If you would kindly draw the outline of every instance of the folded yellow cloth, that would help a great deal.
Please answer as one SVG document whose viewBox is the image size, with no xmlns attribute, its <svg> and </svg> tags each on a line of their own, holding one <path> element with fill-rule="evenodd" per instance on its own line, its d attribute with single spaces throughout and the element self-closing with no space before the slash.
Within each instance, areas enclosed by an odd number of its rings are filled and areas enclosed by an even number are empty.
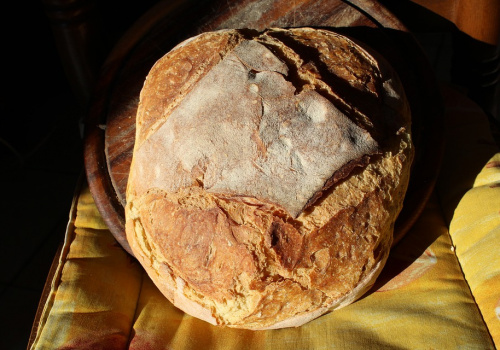
<svg viewBox="0 0 500 350">
<path fill-rule="evenodd" d="M 456 248 L 456 253 L 461 265 L 466 279 L 492 336 L 497 346 L 500 346 L 500 154 L 496 154 L 486 165 L 477 178 L 472 189 L 467 192 L 458 205 L 450 227 L 450 232 Z"/>
<path fill-rule="evenodd" d="M 499 187 L 500 179 L 500 153 L 485 162 L 468 190 L 464 185 L 458 205 L 445 194 L 457 188 L 442 186 L 431 198 L 415 225 L 392 251 L 386 266 L 373 289 L 365 296 L 351 305 L 321 317 L 301 327 L 281 330 L 253 331 L 215 327 L 181 312 L 164 298 L 137 262 L 118 245 L 101 218 L 87 186 L 83 185 L 78 197 L 73 225 L 68 226 L 65 243 L 38 326 L 31 349 L 274 349 L 494 349 L 500 340 L 498 311 L 500 296 L 500 263 L 499 259 L 500 209 Z"/>
<path fill-rule="evenodd" d="M 60 261 L 61 272 L 54 284 L 33 349 L 258 349 L 315 349 L 336 347 L 345 349 L 428 348 L 448 349 L 465 348 L 487 349 L 493 347 L 488 332 L 464 278 L 453 249 L 437 200 L 433 197 L 415 226 L 394 250 L 374 290 L 357 302 L 345 308 L 324 316 L 299 328 L 268 331 L 249 331 L 215 327 L 185 314 L 174 307 L 163 297 L 144 272 L 139 264 L 121 249 L 103 223 L 93 202 L 88 188 L 84 187 L 79 197 L 74 230 L 68 232 L 67 242 L 69 249 Z"/>
<path fill-rule="evenodd" d="M 496 346 L 500 348 L 500 154 L 490 131 L 490 126 L 486 116 L 479 107 L 456 91 L 450 88 L 442 90 L 447 108 L 447 139 L 441 178 L 437 187 L 444 213 L 450 223 L 449 230 L 463 273 Z"/>
</svg>

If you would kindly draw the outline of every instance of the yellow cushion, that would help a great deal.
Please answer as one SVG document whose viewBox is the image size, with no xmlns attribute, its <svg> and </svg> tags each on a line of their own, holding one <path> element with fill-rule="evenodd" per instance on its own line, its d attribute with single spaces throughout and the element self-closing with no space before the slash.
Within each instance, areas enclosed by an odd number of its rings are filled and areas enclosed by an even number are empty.
<svg viewBox="0 0 500 350">
<path fill-rule="evenodd" d="M 485 321 L 496 344 L 500 346 L 500 152 L 487 163 L 476 179 L 473 186 L 463 197 L 456 209 L 450 227 L 451 236 L 456 247 L 456 253 L 461 265 L 463 272 Z"/>
<path fill-rule="evenodd" d="M 184 314 L 169 303 L 159 292 L 138 264 L 123 251 L 106 228 L 97 228 L 96 220 L 100 220 L 87 187 L 83 187 L 79 198 L 74 230 L 68 231 L 67 240 L 69 247 L 66 255 L 61 257 L 61 270 L 48 300 L 33 349 L 52 349 L 61 347 L 116 348 L 129 348 L 218 349 L 253 349 L 328 348 L 334 345 L 350 349 L 368 348 L 372 349 L 429 347 L 443 349 L 462 348 L 492 349 L 490 337 L 458 264 L 436 197 L 432 198 L 421 217 L 411 231 L 394 250 L 374 290 L 365 297 L 345 308 L 324 316 L 299 328 L 270 331 L 247 331 L 215 327 Z"/>
</svg>

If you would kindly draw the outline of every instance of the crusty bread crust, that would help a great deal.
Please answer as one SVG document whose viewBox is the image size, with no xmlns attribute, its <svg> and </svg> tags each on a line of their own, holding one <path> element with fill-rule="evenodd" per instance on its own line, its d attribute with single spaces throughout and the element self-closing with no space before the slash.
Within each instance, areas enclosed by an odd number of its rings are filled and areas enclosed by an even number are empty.
<svg viewBox="0 0 500 350">
<path fill-rule="evenodd" d="M 156 285 L 174 305 L 194 316 L 216 325 L 253 329 L 266 329 L 299 326 L 334 309 L 347 305 L 363 295 L 374 282 L 384 265 L 390 250 L 394 223 L 401 209 L 409 178 L 413 152 L 410 130 L 410 114 L 403 89 L 395 73 L 384 60 L 352 40 L 331 31 L 307 28 L 273 29 L 261 33 L 237 30 L 226 30 L 201 34 L 182 43 L 158 61 L 149 73 L 141 93 L 137 117 L 136 141 L 127 190 L 126 233 L 132 250 Z"/>
</svg>

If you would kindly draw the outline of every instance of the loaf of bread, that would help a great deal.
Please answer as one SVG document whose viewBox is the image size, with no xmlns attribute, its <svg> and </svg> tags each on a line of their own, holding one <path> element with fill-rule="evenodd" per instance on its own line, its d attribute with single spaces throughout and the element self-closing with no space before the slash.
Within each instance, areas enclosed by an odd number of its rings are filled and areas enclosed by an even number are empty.
<svg viewBox="0 0 500 350">
<path fill-rule="evenodd" d="M 410 112 L 402 86 L 396 74 L 383 58 L 362 44 L 332 31 L 308 28 L 270 29 L 263 32 L 248 30 L 224 30 L 204 33 L 182 42 L 159 60 L 150 71 L 141 92 L 137 115 L 135 144 L 127 189 L 126 226 L 127 239 L 135 256 L 162 293 L 176 306 L 187 313 L 215 325 L 259 330 L 299 326 L 326 313 L 355 301 L 371 287 L 384 265 L 391 247 L 394 223 L 401 209 L 408 183 L 413 155 Z"/>
</svg>

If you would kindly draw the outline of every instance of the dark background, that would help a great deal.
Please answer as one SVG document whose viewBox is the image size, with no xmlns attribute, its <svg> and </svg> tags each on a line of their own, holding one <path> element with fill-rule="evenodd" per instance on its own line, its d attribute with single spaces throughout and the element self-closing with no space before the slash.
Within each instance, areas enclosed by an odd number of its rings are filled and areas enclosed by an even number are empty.
<svg viewBox="0 0 500 350">
<path fill-rule="evenodd" d="M 66 78 L 54 40 L 50 24 L 42 1 L 31 0 L 11 2 L 2 13 L 2 64 L 1 77 L 3 87 L 0 102 L 0 240 L 0 349 L 26 349 L 34 317 L 47 275 L 58 246 L 62 243 L 75 188 L 83 170 L 83 154 L 81 132 L 81 121 L 86 112 L 85 107 L 79 104 Z M 137 1 L 127 2 L 111 0 L 99 0 L 96 4 L 103 20 L 104 51 L 108 49 L 137 18 L 156 1 Z"/>
<path fill-rule="evenodd" d="M 0 197 L 0 269 L 0 330 L 0 349 L 25 349 L 27 344 L 36 310 L 50 266 L 58 247 L 62 243 L 74 191 L 79 180 L 83 175 L 82 121 L 87 110 L 75 96 L 66 78 L 43 1 L 31 1 L 25 2 L 12 2 L 3 13 L 2 29 L 2 81 L 0 129 L 0 185 L 2 190 Z M 427 55 L 439 82 L 452 83 L 453 38 L 450 32 L 451 24 L 423 11 L 425 22 L 417 21 L 412 12 L 393 4 L 392 8 L 413 31 Z M 112 0 L 100 0 L 94 5 L 102 20 L 103 56 L 131 24 L 157 1 L 139 1 L 127 2 Z M 388 0 L 388 5 L 396 3 Z"/>
</svg>

